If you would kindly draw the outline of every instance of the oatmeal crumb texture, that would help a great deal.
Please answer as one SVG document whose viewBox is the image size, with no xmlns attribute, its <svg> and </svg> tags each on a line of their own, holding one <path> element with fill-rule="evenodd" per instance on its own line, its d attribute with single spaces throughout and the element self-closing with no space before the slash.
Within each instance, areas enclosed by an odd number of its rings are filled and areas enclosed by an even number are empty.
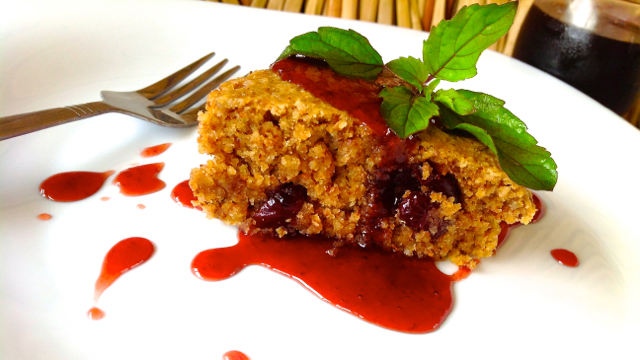
<svg viewBox="0 0 640 360">
<path fill-rule="evenodd" d="M 272 70 L 255 71 L 245 77 L 229 81 L 209 95 L 205 111 L 200 114 L 198 144 L 201 153 L 212 155 L 212 159 L 191 172 L 190 185 L 198 199 L 193 203 L 201 207 L 208 217 L 219 219 L 251 233 L 261 232 L 281 236 L 298 232 L 302 234 L 322 234 L 336 239 L 336 244 L 376 242 L 386 248 L 412 256 L 448 259 L 458 265 L 473 268 L 481 257 L 491 256 L 495 252 L 501 223 L 530 222 L 535 212 L 531 194 L 527 189 L 512 182 L 502 170 L 495 155 L 482 144 L 470 138 L 447 134 L 434 126 L 416 135 L 411 146 L 406 146 L 404 167 L 411 166 L 421 172 L 421 181 L 435 174 L 454 176 L 461 195 L 459 200 L 422 184 L 418 191 L 427 195 L 423 198 L 435 205 L 430 208 L 431 226 L 417 228 L 401 218 L 398 208 L 383 216 L 373 214 L 375 198 L 371 189 L 380 183 L 381 169 L 389 151 L 365 124 L 348 114 L 315 97 L 297 85 L 284 81 Z M 298 212 L 284 223 L 272 228 L 258 228 L 252 216 L 272 196 L 273 191 L 285 184 L 302 185 L 308 196 Z M 399 195 L 403 204 L 411 204 L 412 191 Z"/>
</svg>

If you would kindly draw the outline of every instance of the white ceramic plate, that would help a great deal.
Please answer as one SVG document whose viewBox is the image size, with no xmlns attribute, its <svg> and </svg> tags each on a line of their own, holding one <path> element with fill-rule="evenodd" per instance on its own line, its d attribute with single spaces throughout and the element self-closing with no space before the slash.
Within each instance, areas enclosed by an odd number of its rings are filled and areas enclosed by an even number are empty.
<svg viewBox="0 0 640 360">
<path fill-rule="evenodd" d="M 635 343 L 640 332 L 640 237 L 637 182 L 640 177 L 640 132 L 603 107 L 551 77 L 501 55 L 487 51 L 480 60 L 478 77 L 455 86 L 483 91 L 506 100 L 507 107 L 523 119 L 539 142 L 553 153 L 561 174 L 555 192 L 541 194 L 549 209 L 546 217 L 536 225 L 517 229 L 496 257 L 483 261 L 471 277 L 454 286 L 455 304 L 453 312 L 437 332 L 413 336 L 379 328 L 326 304 L 294 282 L 261 267 L 250 267 L 231 279 L 211 284 L 191 275 L 189 265 L 196 253 L 209 248 L 230 246 L 236 242 L 236 230 L 173 203 L 169 197 L 172 186 L 187 178 L 190 170 L 205 160 L 196 150 L 195 129 L 175 130 L 158 127 L 121 114 L 109 114 L 0 142 L 0 358 L 8 360 L 55 359 L 219 359 L 224 352 L 237 348 L 256 360 L 312 359 L 541 358 L 611 356 L 636 353 Z M 136 90 L 212 51 L 243 67 L 242 73 L 268 66 L 286 45 L 289 38 L 324 25 L 354 28 L 368 37 L 386 60 L 409 55 L 420 57 L 424 33 L 390 27 L 192 1 L 5 1 L 0 12 L 0 116 L 99 100 L 99 90 Z M 76 203 L 57 203 L 43 199 L 38 192 L 40 182 L 54 173 L 77 170 L 98 171 L 125 169 L 133 163 L 146 163 L 164 161 L 167 165 L 160 175 L 168 187 L 157 194 L 135 198 L 122 197 L 115 186 L 107 185 L 94 196 Z M 108 315 L 98 322 L 86 318 L 104 254 L 119 240 L 140 235 L 154 241 L 157 252 L 149 262 L 125 275 L 104 293 L 99 305 Z M 575 269 L 555 263 L 548 251 L 563 247 L 576 253 L 582 263 Z M 169 141 L 174 145 L 158 158 L 140 159 L 141 149 Z M 50 221 L 38 221 L 35 216 L 44 212 L 54 215 Z"/>
</svg>

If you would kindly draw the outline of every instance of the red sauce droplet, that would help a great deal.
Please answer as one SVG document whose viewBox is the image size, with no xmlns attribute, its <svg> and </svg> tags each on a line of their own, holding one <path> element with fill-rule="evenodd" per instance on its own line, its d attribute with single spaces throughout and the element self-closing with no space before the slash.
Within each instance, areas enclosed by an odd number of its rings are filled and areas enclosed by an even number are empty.
<svg viewBox="0 0 640 360">
<path fill-rule="evenodd" d="M 49 220 L 53 217 L 51 215 L 46 213 L 42 213 L 37 216 L 37 219 L 45 221 Z"/>
<path fill-rule="evenodd" d="M 119 173 L 115 178 L 113 182 L 115 185 L 119 186 L 123 195 L 128 196 L 138 196 L 153 193 L 162 190 L 166 185 L 164 181 L 158 179 L 157 176 L 164 167 L 165 163 L 161 162 L 139 166 L 127 169 Z"/>
<path fill-rule="evenodd" d="M 579 265 L 579 261 L 577 257 L 573 252 L 563 249 L 555 249 L 551 251 L 551 255 L 561 264 L 570 267 L 576 267 Z"/>
<path fill-rule="evenodd" d="M 299 85 L 314 96 L 327 102 L 337 109 L 345 111 L 369 126 L 377 137 L 387 135 L 388 129 L 385 121 L 379 113 L 380 105 L 382 100 L 378 95 L 383 88 L 372 83 L 363 80 L 348 78 L 338 75 L 327 66 L 321 63 L 295 58 L 286 58 L 273 64 L 272 70 L 278 73 L 283 80 Z"/>
<path fill-rule="evenodd" d="M 424 333 L 436 330 L 452 310 L 452 277 L 439 272 L 433 261 L 407 257 L 403 255 L 380 250 L 372 246 L 365 248 L 346 246 L 334 251 L 335 257 L 326 253 L 333 248 L 333 240 L 314 237 L 303 237 L 280 239 L 271 237 L 249 236 L 240 233 L 238 244 L 232 247 L 206 250 L 197 255 L 192 262 L 192 272 L 202 280 L 217 281 L 231 277 L 247 265 L 261 265 L 299 282 L 324 300 L 345 311 L 384 328 L 411 333 Z"/>
<path fill-rule="evenodd" d="M 139 204 L 135 207 L 137 208 L 140 209 L 144 209 L 147 207 L 143 204 Z"/>
<path fill-rule="evenodd" d="M 94 303 L 97 303 L 102 293 L 118 279 L 123 274 L 147 261 L 154 254 L 154 246 L 152 242 L 147 239 L 139 237 L 133 237 L 122 240 L 116 244 L 109 250 L 104 259 L 100 275 L 95 284 Z M 96 310 L 91 309 L 90 312 L 98 310 Z"/>
<path fill-rule="evenodd" d="M 102 201 L 106 201 L 110 200 L 110 197 L 101 197 L 100 200 Z"/>
<path fill-rule="evenodd" d="M 40 193 L 47 199 L 59 202 L 71 202 L 85 199 L 99 191 L 106 179 L 114 173 L 114 170 L 101 173 L 95 172 L 66 172 L 53 175 L 42 182 L 40 186 Z"/>
<path fill-rule="evenodd" d="M 167 150 L 172 144 L 170 143 L 166 143 L 162 144 L 146 148 L 139 154 L 144 158 L 152 157 L 157 156 L 161 154 Z"/>
<path fill-rule="evenodd" d="M 240 351 L 233 350 L 225 353 L 222 357 L 223 360 L 249 360 L 249 357 Z"/>
<path fill-rule="evenodd" d="M 102 319 L 105 315 L 104 311 L 96 307 L 92 307 L 87 313 L 88 318 L 94 320 L 98 320 Z"/>
<path fill-rule="evenodd" d="M 200 207 L 195 207 L 191 202 L 197 200 L 192 190 L 189 185 L 189 180 L 185 180 L 176 185 L 173 189 L 171 193 L 171 197 L 175 202 L 180 204 L 185 207 L 193 209 L 202 210 Z"/>
</svg>

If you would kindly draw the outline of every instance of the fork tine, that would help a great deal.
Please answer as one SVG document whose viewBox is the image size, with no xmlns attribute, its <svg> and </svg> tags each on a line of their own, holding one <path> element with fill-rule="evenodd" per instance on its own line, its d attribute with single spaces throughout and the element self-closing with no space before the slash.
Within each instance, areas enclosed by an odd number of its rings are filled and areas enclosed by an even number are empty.
<svg viewBox="0 0 640 360">
<path fill-rule="evenodd" d="M 186 124 L 187 123 L 197 123 L 197 119 L 199 111 L 204 111 L 204 106 L 200 107 L 197 107 L 184 112 L 179 116 L 184 120 Z"/>
<path fill-rule="evenodd" d="M 148 99 L 151 99 L 163 93 L 180 82 L 212 57 L 215 53 L 213 52 L 206 55 L 200 59 L 163 79 L 145 88 L 138 90 L 137 93 Z"/>
<path fill-rule="evenodd" d="M 220 70 L 229 60 L 225 59 L 220 62 L 207 71 L 202 74 L 195 79 L 184 85 L 178 89 L 168 93 L 158 98 L 153 100 L 154 104 L 152 107 L 160 107 L 172 102 L 189 92 L 201 84 Z"/>
<path fill-rule="evenodd" d="M 185 112 L 181 114 L 182 117 L 189 116 L 195 116 L 202 110 L 204 110 L 204 106 L 196 108 L 194 108 Z"/>
<path fill-rule="evenodd" d="M 240 69 L 240 66 L 236 66 L 217 77 L 208 83 L 198 90 L 193 94 L 186 99 L 169 109 L 171 111 L 178 114 L 182 112 L 198 101 L 206 95 Z"/>
</svg>

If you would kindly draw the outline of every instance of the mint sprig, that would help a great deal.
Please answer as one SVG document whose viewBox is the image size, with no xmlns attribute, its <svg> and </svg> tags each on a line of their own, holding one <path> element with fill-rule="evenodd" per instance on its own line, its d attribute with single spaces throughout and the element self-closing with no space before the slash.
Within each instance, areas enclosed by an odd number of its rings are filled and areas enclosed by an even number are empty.
<svg viewBox="0 0 640 360">
<path fill-rule="evenodd" d="M 294 55 L 300 55 L 324 60 L 338 74 L 377 82 L 386 86 L 379 94 L 382 99 L 380 113 L 389 127 L 402 139 L 427 128 L 432 117 L 439 116 L 447 131 L 464 131 L 474 136 L 496 154 L 502 168 L 515 183 L 537 190 L 552 190 L 557 182 L 557 167 L 549 152 L 537 145 L 537 141 L 526 131 L 526 125 L 504 107 L 504 101 L 486 94 L 454 89 L 435 90 L 441 80 L 455 82 L 473 77 L 477 72 L 476 65 L 481 53 L 508 31 L 514 19 L 518 3 L 512 2 L 501 5 L 472 5 L 461 9 L 451 20 L 443 21 L 432 29 L 430 36 L 423 44 L 423 60 L 412 57 L 402 57 L 384 64 L 381 57 L 365 37 L 353 31 L 327 27 L 293 38 L 277 60 Z"/>
</svg>

